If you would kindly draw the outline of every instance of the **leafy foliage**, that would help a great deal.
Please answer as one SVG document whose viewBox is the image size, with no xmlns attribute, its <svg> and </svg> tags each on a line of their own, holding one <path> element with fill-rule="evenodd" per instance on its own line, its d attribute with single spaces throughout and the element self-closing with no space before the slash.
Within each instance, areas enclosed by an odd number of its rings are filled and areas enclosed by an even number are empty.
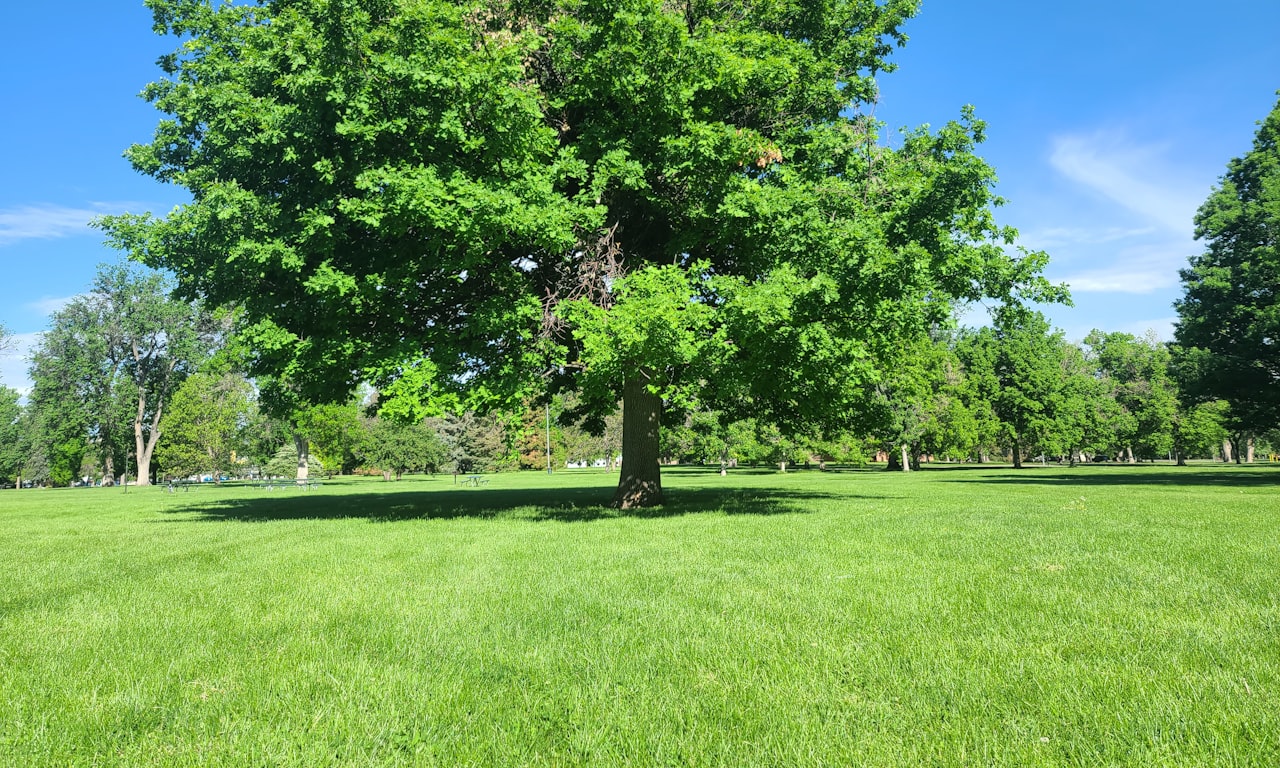
<svg viewBox="0 0 1280 768">
<path fill-rule="evenodd" d="M 13 482 L 20 473 L 25 453 L 23 436 L 22 410 L 19 404 L 19 393 L 12 388 L 0 386 L 0 482 Z"/>
<path fill-rule="evenodd" d="M 257 371 L 290 380 L 306 402 L 340 401 L 366 377 L 388 396 L 379 404 L 413 420 L 448 410 L 516 410 L 528 397 L 580 391 L 580 416 L 596 431 L 622 395 L 634 460 L 625 462 L 619 504 L 653 504 L 662 500 L 657 469 L 660 410 L 700 403 L 738 418 L 756 415 L 786 431 L 850 426 L 907 343 L 947 316 L 955 299 L 1059 298 L 1040 276 L 1044 254 L 1009 254 L 1014 232 L 994 223 L 993 170 L 973 153 L 986 128 L 970 109 L 937 131 L 908 131 L 899 150 L 880 144 L 877 123 L 862 115 L 917 0 L 848 0 L 821 4 L 748 0 L 734 2 L 446 0 L 265 0 L 257 5 L 151 0 L 157 29 L 184 39 L 145 94 L 165 115 L 152 142 L 128 151 L 137 170 L 190 191 L 192 200 L 163 220 L 125 216 L 102 222 L 114 243 L 139 259 L 177 272 L 185 295 L 243 308 Z"/>
<path fill-rule="evenodd" d="M 1206 246 L 1203 254 L 1191 257 L 1189 267 L 1180 272 L 1185 295 L 1175 304 L 1180 318 L 1175 330 L 1186 396 L 1195 403 L 1221 399 L 1230 403 L 1230 417 L 1236 428 L 1259 433 L 1280 424 L 1280 101 L 1260 124 L 1250 152 L 1229 162 L 1227 172 L 1196 214 L 1196 235 Z"/>
<path fill-rule="evenodd" d="M 383 420 L 375 420 L 367 425 L 365 433 L 356 448 L 360 461 L 368 468 L 380 469 L 387 475 L 394 473 L 397 479 L 406 471 L 436 472 L 445 461 L 446 451 L 444 444 L 430 428 L 422 423 L 409 425 Z"/>
<path fill-rule="evenodd" d="M 236 449 L 240 444 L 240 436 L 249 424 L 253 408 L 251 384 L 242 376 L 229 372 L 199 372 L 187 378 L 175 393 L 161 423 L 166 440 L 158 447 L 156 457 L 165 476 L 178 477 L 207 473 L 215 476 L 235 470 Z"/>
<path fill-rule="evenodd" d="M 131 452 L 140 483 L 149 483 L 150 461 L 161 434 L 160 424 L 165 408 L 185 377 L 205 359 L 220 330 L 217 321 L 198 304 L 171 298 L 172 282 L 159 273 L 126 264 L 100 265 L 90 292 L 74 299 L 55 314 L 32 358 L 33 404 L 40 414 L 42 439 L 49 448 L 51 474 L 58 480 L 77 475 L 85 448 L 77 447 L 91 440 L 108 477 L 124 466 Z"/>
</svg>

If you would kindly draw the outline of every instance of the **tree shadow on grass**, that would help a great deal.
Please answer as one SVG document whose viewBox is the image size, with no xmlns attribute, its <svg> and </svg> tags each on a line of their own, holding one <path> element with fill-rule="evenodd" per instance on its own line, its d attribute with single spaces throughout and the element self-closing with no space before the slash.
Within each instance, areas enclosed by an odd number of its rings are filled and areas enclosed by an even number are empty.
<svg viewBox="0 0 1280 768">
<path fill-rule="evenodd" d="M 659 507 L 621 511 L 606 506 L 613 490 L 596 486 L 545 489 L 497 489 L 343 493 L 299 492 L 289 495 L 274 494 L 188 503 L 168 509 L 169 514 L 197 515 L 197 519 L 211 521 L 258 522 L 294 520 L 364 519 L 375 522 L 393 522 L 411 520 L 488 519 L 510 519 L 531 521 L 580 522 L 625 518 L 667 518 L 693 514 L 768 515 L 812 512 L 821 500 L 885 498 L 778 489 L 681 488 L 665 491 L 666 503 Z"/>
<path fill-rule="evenodd" d="M 1162 465 L 1153 466 L 1131 465 L 1087 465 L 1072 471 L 1065 471 L 1061 468 L 1032 466 L 1019 470 L 1008 469 L 1003 474 L 978 477 L 960 473 L 940 479 L 944 482 L 952 482 L 994 485 L 1006 484 L 1064 486 L 1105 486 L 1226 487 L 1237 488 L 1268 487 L 1280 485 L 1280 470 L 1264 467 L 1249 469 L 1201 466 L 1181 467 Z"/>
</svg>

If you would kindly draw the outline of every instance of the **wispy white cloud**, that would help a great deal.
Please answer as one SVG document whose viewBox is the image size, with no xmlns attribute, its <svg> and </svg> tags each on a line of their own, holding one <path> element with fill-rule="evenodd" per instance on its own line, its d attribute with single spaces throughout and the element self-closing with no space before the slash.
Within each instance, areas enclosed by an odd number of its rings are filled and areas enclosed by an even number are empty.
<svg viewBox="0 0 1280 768">
<path fill-rule="evenodd" d="M 1106 227 L 1095 229 L 1083 227 L 1052 227 L 1020 233 L 1020 242 L 1034 249 L 1049 249 L 1069 245 L 1102 245 L 1141 237 L 1155 233 L 1157 228 L 1147 226 L 1143 227 Z"/>
<path fill-rule="evenodd" d="M 24 306 L 29 309 L 42 315 L 51 315 L 64 307 L 80 295 L 75 295 L 63 297 L 45 297 L 28 303 Z"/>
<path fill-rule="evenodd" d="M 1179 282 L 1178 269 L 1185 264 L 1188 251 L 1184 242 L 1171 242 L 1139 244 L 1108 253 L 1102 265 L 1058 276 L 1053 279 L 1067 283 L 1072 291 L 1135 294 L 1149 294 L 1175 287 Z"/>
<path fill-rule="evenodd" d="M 1169 146 L 1134 142 L 1121 131 L 1102 130 L 1086 135 L 1065 135 L 1054 138 L 1049 160 L 1052 167 L 1065 178 L 1084 186 L 1142 218 L 1145 223 L 1157 225 L 1167 232 L 1190 238 L 1194 228 L 1193 217 L 1207 190 L 1199 190 L 1176 175 L 1168 158 Z"/>
<path fill-rule="evenodd" d="M 26 240 L 60 238 L 87 234 L 91 232 L 90 221 L 97 216 L 131 210 L 148 210 L 148 205 L 129 202 L 91 203 L 84 207 L 73 207 L 50 204 L 34 204 L 0 209 L 0 247 Z"/>
</svg>

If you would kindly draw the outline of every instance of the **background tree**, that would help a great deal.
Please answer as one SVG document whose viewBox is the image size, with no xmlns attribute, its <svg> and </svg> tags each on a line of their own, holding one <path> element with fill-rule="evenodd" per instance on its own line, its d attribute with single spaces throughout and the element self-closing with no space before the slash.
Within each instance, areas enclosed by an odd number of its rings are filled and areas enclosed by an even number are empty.
<svg viewBox="0 0 1280 768">
<path fill-rule="evenodd" d="M 128 426 L 132 419 L 132 387 L 123 372 L 124 350 L 111 340 L 113 330 L 100 297 L 89 295 L 78 297 L 51 316 L 49 329 L 43 334 L 32 352 L 29 374 L 34 385 L 28 400 L 36 415 L 33 437 L 50 461 L 49 470 L 56 483 L 61 485 L 78 474 L 82 458 L 92 439 L 106 476 L 114 478 L 123 467 L 130 444 Z"/>
<path fill-rule="evenodd" d="M 1280 101 L 1260 124 L 1250 152 L 1229 162 L 1227 172 L 1196 214 L 1196 238 L 1206 243 L 1204 253 L 1191 257 L 1189 267 L 1180 272 L 1185 294 L 1175 305 L 1179 315 L 1175 335 L 1186 396 L 1195 403 L 1221 399 L 1229 403 L 1233 431 L 1258 433 L 1280 425 L 1280 160 Z"/>
<path fill-rule="evenodd" d="M 1183 467 L 1189 457 L 1213 457 L 1229 437 L 1229 433 L 1224 423 L 1227 418 L 1230 406 L 1224 400 L 1180 406 L 1173 416 L 1171 427 L 1172 440 L 1177 464 Z"/>
<path fill-rule="evenodd" d="M 1096 361 L 1079 346 L 1062 341 L 1058 347 L 1060 354 L 1060 387 L 1052 421 L 1047 425 L 1046 438 L 1041 449 L 1060 457 L 1065 456 L 1072 466 L 1100 452 L 1111 452 L 1117 443 L 1116 431 L 1118 422 L 1127 416 L 1115 398 L 1115 382 L 1100 374 Z"/>
<path fill-rule="evenodd" d="M 329 472 L 351 473 L 357 463 L 357 448 L 365 436 L 365 427 L 361 419 L 359 398 L 358 394 L 346 402 L 315 405 L 305 409 L 299 415 L 299 429 L 308 436 L 312 451 Z"/>
<path fill-rule="evenodd" d="M 0 483 L 18 483 L 24 457 L 24 442 L 22 432 L 22 409 L 19 403 L 21 397 L 17 391 L 6 386 L 0 386 Z"/>
<path fill-rule="evenodd" d="M 290 440 L 281 444 L 274 454 L 263 467 L 262 471 L 265 476 L 271 478 L 293 478 L 296 483 L 306 483 L 314 473 L 322 472 L 324 467 L 317 457 L 309 453 L 300 458 L 295 440 Z M 299 473 L 299 467 L 305 462 L 305 472 Z"/>
<path fill-rule="evenodd" d="M 1114 432 L 1118 446 L 1131 463 L 1137 457 L 1150 459 L 1167 457 L 1173 448 L 1172 426 L 1177 404 L 1178 392 L 1170 374 L 1170 357 L 1167 347 L 1157 341 L 1152 333 L 1142 339 L 1126 333 L 1105 333 L 1095 330 L 1084 339 L 1100 374 L 1110 385 L 1108 393 L 1119 407 Z"/>
<path fill-rule="evenodd" d="M 359 459 L 365 467 L 381 470 L 386 480 L 393 474 L 398 481 L 404 473 L 409 471 L 436 472 L 447 459 L 445 445 L 425 423 L 403 424 L 388 420 L 375 419 L 368 424 L 363 438 L 356 448 Z"/>
<path fill-rule="evenodd" d="M 268 463 L 273 459 L 284 444 L 291 442 L 292 431 L 287 423 L 270 415 L 259 405 L 258 392 L 254 391 L 244 427 L 238 434 L 236 450 L 237 456 L 247 460 L 247 469 L 251 472 L 263 473 Z"/>
<path fill-rule="evenodd" d="M 1061 333 L 1053 331 L 1041 313 L 1017 307 L 1006 306 L 997 311 L 993 327 L 981 329 L 963 339 L 958 350 L 981 400 L 990 404 L 991 411 L 999 421 L 999 438 L 1011 455 L 1015 468 L 1021 468 L 1024 456 L 1051 449 L 1064 441 L 1054 436 L 1055 420 L 1063 412 L 1064 352 L 1065 342 Z"/>
<path fill-rule="evenodd" d="M 172 282 L 159 273 L 126 264 L 100 265 L 89 293 L 76 298 L 52 316 L 50 330 L 44 334 L 32 357 L 33 405 L 39 412 L 49 456 L 51 476 L 60 479 L 78 474 L 81 459 L 91 440 L 100 455 L 106 475 L 114 476 L 130 441 L 139 484 L 149 484 L 151 459 L 162 432 L 160 425 L 167 403 L 186 375 L 208 355 L 218 333 L 214 318 L 195 304 L 171 298 Z"/>
<path fill-rule="evenodd" d="M 624 462 L 614 503 L 627 507 L 660 503 L 659 440 L 663 404 L 684 408 L 699 393 L 721 409 L 750 407 L 789 433 L 850 421 L 899 346 L 948 314 L 951 299 L 1051 294 L 1038 276 L 1043 256 L 1012 257 L 1001 248 L 1014 234 L 992 222 L 992 170 L 972 153 L 985 127 L 970 114 L 935 133 L 910 132 L 897 150 L 877 144 L 875 124 L 857 113 L 868 102 L 917 0 L 846 0 L 824 4 L 751 2 L 673 4 L 659 0 L 516 2 L 269 0 L 256 5 L 152 0 L 157 29 L 182 37 L 182 48 L 160 60 L 165 77 L 144 92 L 165 114 L 152 143 L 128 151 L 139 171 L 190 190 L 192 201 L 162 221 L 124 216 L 103 222 L 114 243 L 141 259 L 179 274 L 185 295 L 242 306 L 253 328 L 257 372 L 286 376 L 312 401 L 339 401 L 366 376 L 385 393 L 402 376 L 423 377 L 411 396 L 459 401 L 478 410 L 510 408 L 548 389 L 583 393 L 583 414 L 592 426 L 622 398 Z"/>
<path fill-rule="evenodd" d="M 157 450 L 156 457 L 163 473 L 171 478 L 208 473 L 216 479 L 223 474 L 236 471 L 235 457 L 241 434 L 249 422 L 253 407 L 251 384 L 239 373 L 215 369 L 195 373 L 187 378 L 173 395 L 170 405 L 160 424 L 166 438 Z"/>
</svg>

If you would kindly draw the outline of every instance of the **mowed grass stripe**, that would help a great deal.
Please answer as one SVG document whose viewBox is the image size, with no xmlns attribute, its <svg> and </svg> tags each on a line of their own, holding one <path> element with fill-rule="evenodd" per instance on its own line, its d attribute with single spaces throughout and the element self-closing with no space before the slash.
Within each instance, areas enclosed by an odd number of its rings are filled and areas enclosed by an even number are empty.
<svg viewBox="0 0 1280 768">
<path fill-rule="evenodd" d="M 173 495 L 154 489 L 11 492 L 0 499 L 0 762 L 15 765 L 1273 765 L 1280 761 L 1280 589 L 1277 585 L 1280 474 L 1271 468 L 1045 468 L 1024 471 L 944 469 L 903 476 L 878 472 L 715 473 L 680 469 L 666 473 L 670 502 L 663 509 L 629 515 L 604 508 L 614 476 L 593 472 L 496 476 L 481 489 L 455 489 L 450 478 L 332 482 L 310 493 L 210 487 Z"/>
</svg>

